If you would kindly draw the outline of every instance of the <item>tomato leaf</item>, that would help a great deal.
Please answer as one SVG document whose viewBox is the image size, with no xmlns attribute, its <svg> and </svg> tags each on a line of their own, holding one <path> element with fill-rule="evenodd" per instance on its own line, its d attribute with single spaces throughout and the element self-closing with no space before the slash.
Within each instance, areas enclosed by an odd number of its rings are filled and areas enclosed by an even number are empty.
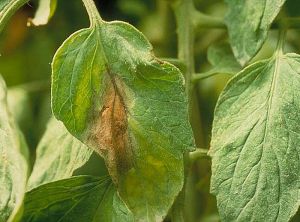
<svg viewBox="0 0 300 222">
<path fill-rule="evenodd" d="M 213 126 L 210 155 L 212 156 L 212 173 L 211 190 L 217 197 L 219 211 L 222 221 L 288 221 L 295 213 L 299 206 L 300 162 L 299 158 L 300 150 L 300 102 L 299 98 L 300 76 L 300 56 L 296 54 L 277 54 L 270 59 L 255 63 L 244 69 L 231 80 L 222 93 L 217 104 Z"/>
<path fill-rule="evenodd" d="M 59 221 L 61 222 L 70 221 L 74 222 L 91 221 L 122 221 L 126 222 L 133 221 L 132 215 L 126 206 L 119 197 L 112 182 L 108 177 L 102 178 L 87 176 L 79 176 L 44 184 L 32 190 L 26 194 L 24 214 L 22 221 L 25 222 L 55 222 Z"/>
<path fill-rule="evenodd" d="M 32 126 L 31 124 L 34 120 L 34 116 L 30 94 L 27 90 L 17 86 L 15 87 L 8 88 L 7 95 L 8 108 L 9 108 L 12 117 L 18 125 L 21 131 L 25 134 L 24 136 L 26 137 L 31 134 L 32 134 Z"/>
<path fill-rule="evenodd" d="M 49 123 L 46 131 L 39 144 L 37 149 L 36 160 L 32 173 L 29 179 L 28 185 L 29 189 L 31 189 L 39 185 L 50 182 L 66 178 L 71 177 L 74 171 L 86 163 L 89 159 L 92 154 L 92 150 L 90 149 L 70 134 L 67 130 L 62 123 L 54 119 L 52 119 Z"/>
<path fill-rule="evenodd" d="M 0 179 L 1 183 L 0 190 L 0 221 L 17 221 L 22 212 L 23 200 L 25 192 L 28 172 L 28 167 L 27 163 L 28 153 L 27 147 L 24 139 L 10 115 L 7 106 L 7 95 L 5 83 L 1 76 L 0 77 L 0 150 Z"/>
<path fill-rule="evenodd" d="M 207 54 L 207 56 L 209 63 L 213 65 L 212 69 L 207 72 L 211 73 L 218 73 L 235 74 L 242 69 L 240 65 L 236 60 L 233 54 L 229 44 L 225 42 L 221 42 L 223 43 L 220 43 L 209 46 Z"/>
<path fill-rule="evenodd" d="M 53 15 L 56 9 L 57 1 L 58 0 L 39 0 L 39 4 L 36 12 L 34 16 L 34 18 L 29 20 L 33 25 L 38 26 L 42 25 L 46 25 Z"/>
<path fill-rule="evenodd" d="M 52 82 L 52 109 L 57 119 L 62 120 L 69 131 L 86 144 L 94 149 L 105 159 L 109 172 L 123 199 L 135 215 L 136 219 L 149 221 L 160 220 L 165 216 L 183 185 L 183 153 L 194 147 L 193 135 L 188 120 L 187 101 L 184 89 L 184 80 L 179 70 L 170 64 L 156 59 L 152 53 L 152 48 L 150 44 L 140 32 L 125 22 L 98 22 L 92 27 L 80 30 L 69 37 L 59 49 L 55 55 L 52 66 L 53 73 Z"/>
<path fill-rule="evenodd" d="M 27 2 L 30 0 L 1 0 L 0 5 L 0 32 L 2 31 L 5 25 L 12 15 L 22 6 Z"/>
<path fill-rule="evenodd" d="M 228 5 L 229 10 L 225 18 L 225 22 L 228 28 L 230 41 L 235 57 L 237 58 L 241 65 L 245 65 L 250 59 L 254 57 L 265 41 L 269 29 L 271 24 L 279 12 L 285 0 L 275 0 L 271 1 L 267 0 L 249 0 L 245 1 L 239 0 L 224 0 Z"/>
</svg>

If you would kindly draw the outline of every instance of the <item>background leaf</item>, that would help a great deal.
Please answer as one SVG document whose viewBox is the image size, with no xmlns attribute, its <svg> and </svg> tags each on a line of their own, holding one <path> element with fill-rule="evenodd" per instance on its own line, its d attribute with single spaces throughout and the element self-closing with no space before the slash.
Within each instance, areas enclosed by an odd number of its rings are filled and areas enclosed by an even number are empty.
<svg viewBox="0 0 300 222">
<path fill-rule="evenodd" d="M 57 3 L 57 0 L 39 0 L 39 5 L 35 14 L 34 18 L 29 20 L 31 23 L 36 26 L 42 25 L 46 25 L 53 15 L 55 11 Z"/>
<path fill-rule="evenodd" d="M 28 137 L 32 136 L 33 133 L 31 132 L 33 124 L 30 124 L 34 122 L 34 117 L 32 103 L 29 92 L 21 87 L 12 87 L 7 89 L 7 100 L 9 109 L 13 118 L 18 125 L 20 129 L 23 133 L 26 138 L 26 142 Z M 29 143 L 28 146 L 30 145 Z"/>
<path fill-rule="evenodd" d="M 188 121 L 187 102 L 183 84 L 183 78 L 179 70 L 170 64 L 157 60 L 151 52 L 152 47 L 142 34 L 128 24 L 121 22 L 104 23 L 104 22 L 93 27 L 80 30 L 69 37 L 58 50 L 53 60 L 52 103 L 53 112 L 58 119 L 63 121 L 67 129 L 74 135 L 93 148 L 104 157 L 110 173 L 119 190 L 121 196 L 134 214 L 137 220 L 161 220 L 167 213 L 183 184 L 183 152 L 194 147 L 192 131 Z"/>
<path fill-rule="evenodd" d="M 199 80 L 200 79 L 202 80 L 210 77 L 217 74 L 232 74 L 230 75 L 236 74 L 240 69 L 241 71 L 241 67 L 239 64 L 236 60 L 228 43 L 219 43 L 219 44 L 215 44 L 210 46 L 208 50 L 207 58 L 209 62 L 213 67 L 209 70 L 205 72 L 199 73 L 194 75 L 194 80 L 195 82 Z"/>
<path fill-rule="evenodd" d="M 1 0 L 0 5 L 0 32 L 1 32 L 7 22 L 14 13 L 23 5 L 30 0 Z"/>
<path fill-rule="evenodd" d="M 22 220 L 24 222 L 48 222 L 67 221 L 78 222 L 87 221 L 91 222 L 106 221 L 122 221 L 126 222 L 133 221 L 132 215 L 119 197 L 112 182 L 108 177 L 102 178 L 87 176 L 79 176 L 50 183 L 37 187 L 26 194 L 24 216 Z"/>
<path fill-rule="evenodd" d="M 17 221 L 21 214 L 27 179 L 28 171 L 27 161 L 28 155 L 27 147 L 21 132 L 17 129 L 16 125 L 11 117 L 7 107 L 7 95 L 5 83 L 1 76 L 0 77 L 0 150 L 0 179 L 1 183 L 0 190 L 0 221 Z"/>
<path fill-rule="evenodd" d="M 224 0 L 228 5 L 228 12 L 225 18 L 225 22 L 228 28 L 229 33 L 230 41 L 235 57 L 237 58 L 241 65 L 245 65 L 250 59 L 254 57 L 263 44 L 267 36 L 267 34 L 271 24 L 279 12 L 285 1 L 286 0 Z"/>
<path fill-rule="evenodd" d="M 36 161 L 34 165 L 33 171 L 29 179 L 28 185 L 28 189 L 31 189 L 39 185 L 50 182 L 70 177 L 73 175 L 74 171 L 86 163 L 89 159 L 93 151 L 78 140 L 69 133 L 66 129 L 62 123 L 54 119 L 51 119 L 48 125 L 47 129 L 38 146 L 37 151 Z"/>
<path fill-rule="evenodd" d="M 242 69 L 240 65 L 236 60 L 231 49 L 229 44 L 225 42 L 221 42 L 221 43 L 210 45 L 207 52 L 207 58 L 210 64 L 214 67 L 206 73 L 211 72 L 218 73 L 235 74 Z"/>
<path fill-rule="evenodd" d="M 300 148 L 300 103 L 299 99 L 300 75 L 300 56 L 295 54 L 276 54 L 270 59 L 256 63 L 246 68 L 234 77 L 225 88 L 218 101 L 215 114 L 210 154 L 212 158 L 212 173 L 211 190 L 217 197 L 219 211 L 222 221 L 288 221 L 296 212 L 299 206 L 300 162 L 299 158 Z"/>
</svg>

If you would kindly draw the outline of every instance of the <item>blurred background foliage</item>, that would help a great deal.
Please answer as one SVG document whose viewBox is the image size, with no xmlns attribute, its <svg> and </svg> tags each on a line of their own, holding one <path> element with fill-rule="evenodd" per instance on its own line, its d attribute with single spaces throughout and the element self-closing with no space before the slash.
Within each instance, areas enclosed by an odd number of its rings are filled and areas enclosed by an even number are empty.
<svg viewBox="0 0 300 222">
<path fill-rule="evenodd" d="M 27 27 L 27 20 L 33 16 L 37 6 L 37 1 L 31 1 L 15 14 L 0 37 L 0 71 L 9 86 L 9 101 L 11 109 L 25 135 L 31 151 L 33 164 L 35 156 L 35 149 L 45 129 L 47 122 L 51 116 L 50 99 L 51 60 L 56 50 L 65 39 L 73 32 L 89 25 L 88 18 L 82 3 L 80 0 L 73 1 L 59 0 L 56 12 L 48 25 L 39 27 Z M 176 26 L 174 16 L 171 9 L 166 0 L 97 0 L 96 2 L 102 16 L 106 21 L 117 20 L 122 20 L 130 23 L 143 32 L 153 45 L 155 54 L 159 57 L 166 58 L 176 58 L 177 51 L 176 46 Z M 187 221 L 200 221 L 207 222 L 218 221 L 218 217 L 215 198 L 209 194 L 210 162 L 208 158 L 203 158 L 195 163 L 192 167 L 187 186 L 189 191 L 186 196 L 186 209 Z M 195 88 L 198 97 L 195 106 L 198 110 L 199 116 L 193 122 L 198 147 L 209 148 L 210 134 L 214 107 L 219 94 L 230 77 L 228 74 L 220 74 L 198 82 Z M 223 29 L 201 29 L 196 31 L 195 48 L 196 73 L 202 73 L 212 68 L 207 58 L 207 51 L 210 45 L 228 40 L 227 30 Z M 226 12 L 226 4 L 221 0 L 195 0 L 195 5 L 201 12 L 223 18 Z M 261 50 L 253 61 L 271 56 L 277 40 L 277 30 L 271 30 L 268 39 Z M 289 30 L 286 47 L 287 51 L 299 53 L 300 45 L 298 30 Z M 300 0 L 288 0 L 280 15 L 300 16 Z M 88 165 L 79 172 L 84 173 L 102 174 L 105 169 L 97 170 L 104 165 L 99 163 L 99 157 L 93 157 Z"/>
</svg>

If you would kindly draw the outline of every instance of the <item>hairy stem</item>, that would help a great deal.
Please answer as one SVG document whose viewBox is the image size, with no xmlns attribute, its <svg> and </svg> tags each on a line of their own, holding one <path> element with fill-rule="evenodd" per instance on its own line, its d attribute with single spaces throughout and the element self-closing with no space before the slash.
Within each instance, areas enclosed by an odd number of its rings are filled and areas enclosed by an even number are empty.
<svg viewBox="0 0 300 222">
<path fill-rule="evenodd" d="M 226 26 L 222 18 L 220 18 L 205 14 L 199 11 L 195 10 L 193 11 L 192 12 L 192 18 L 194 27 L 196 30 L 199 29 L 203 28 L 210 29 L 226 29 Z M 285 28 L 288 29 L 300 29 L 300 17 L 283 17 L 285 18 L 280 18 L 275 20 L 272 24 L 270 28 L 273 29 L 280 29 L 282 28 L 282 24 L 284 24 Z"/>
<path fill-rule="evenodd" d="M 93 0 L 82 0 L 87 11 L 91 25 L 91 26 L 95 26 L 96 24 L 100 22 L 100 23 L 104 21 L 102 19 Z"/>
<path fill-rule="evenodd" d="M 278 42 L 276 48 L 276 57 L 277 55 L 281 55 L 283 54 L 283 50 L 285 41 L 286 34 L 287 32 L 287 28 L 286 30 L 285 26 L 281 29 L 280 29 L 279 33 L 279 37 Z"/>
<path fill-rule="evenodd" d="M 193 24 L 195 29 L 208 28 L 225 29 L 226 29 L 226 27 L 224 23 L 222 18 L 215 17 L 213 16 L 207 15 L 199 11 L 195 10 L 194 10 L 192 14 L 192 18 Z"/>
<path fill-rule="evenodd" d="M 208 158 L 209 156 L 207 154 L 208 150 L 206 149 L 200 148 L 198 148 L 194 151 L 189 153 L 189 158 L 191 163 L 192 163 L 201 158 Z"/>
<path fill-rule="evenodd" d="M 194 29 L 193 20 L 191 12 L 195 10 L 193 3 L 193 0 L 177 0 L 173 5 L 173 9 L 175 14 L 177 26 L 178 54 L 178 59 L 185 63 L 185 79 L 186 93 L 188 97 L 189 103 L 189 108 L 190 122 L 192 119 L 192 109 L 193 91 L 192 76 L 195 70 L 194 59 Z M 171 216 L 172 222 L 181 222 L 186 221 L 184 213 L 185 194 L 186 188 L 186 180 L 189 170 L 189 156 L 187 152 L 184 157 L 185 165 L 185 183 L 183 188 L 176 200 L 171 210 Z"/>
<path fill-rule="evenodd" d="M 186 82 L 186 90 L 189 100 L 191 97 L 192 88 L 191 81 L 191 77 L 194 72 L 194 34 L 192 19 L 192 16 L 190 12 L 195 10 L 193 4 L 193 0 L 178 0 L 173 6 L 176 18 L 177 25 L 178 45 L 178 59 L 184 61 L 186 68 L 185 76 Z"/>
<path fill-rule="evenodd" d="M 285 18 L 281 18 L 274 21 L 271 26 L 271 29 L 280 29 L 284 27 L 286 29 L 300 29 L 300 17 L 283 17 Z"/>
<path fill-rule="evenodd" d="M 211 77 L 216 75 L 221 74 L 221 73 L 215 72 L 208 72 L 210 71 L 203 73 L 197 73 L 192 75 L 192 82 L 195 83 L 196 83 L 201 80 Z M 222 73 L 223 74 L 228 74 L 226 73 Z"/>
</svg>

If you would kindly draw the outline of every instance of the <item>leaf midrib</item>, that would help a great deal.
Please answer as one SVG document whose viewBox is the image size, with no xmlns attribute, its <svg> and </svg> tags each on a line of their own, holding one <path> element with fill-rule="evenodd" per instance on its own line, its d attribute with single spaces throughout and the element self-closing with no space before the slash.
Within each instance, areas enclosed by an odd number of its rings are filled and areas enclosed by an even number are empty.
<svg viewBox="0 0 300 222">
<path fill-rule="evenodd" d="M 265 125 L 264 135 L 262 145 L 262 153 L 260 158 L 260 162 L 263 158 L 263 154 L 264 155 L 266 139 L 268 135 L 269 131 L 269 125 L 270 121 L 269 119 L 270 113 L 272 113 L 273 102 L 274 98 L 274 93 L 276 89 L 278 74 L 279 76 L 279 69 L 280 59 L 281 55 L 276 54 L 274 58 L 266 65 L 269 65 L 275 58 L 275 66 L 273 75 L 271 83 L 271 88 L 269 94 L 267 110 L 266 117 L 267 117 Z M 253 199 L 257 193 L 257 184 L 258 186 L 260 179 L 261 181 L 261 165 L 260 163 L 257 182 L 255 188 L 255 192 L 251 199 L 248 202 L 243 208 L 239 214 L 237 218 L 238 219 L 242 212 Z M 281 183 L 280 176 L 280 168 L 278 158 L 275 151 L 273 150 L 275 155 L 278 167 L 279 173 L 278 180 L 279 178 L 279 194 L 280 192 L 280 187 Z M 280 205 L 279 205 L 275 220 L 276 222 L 279 214 L 280 206 Z M 278 203 L 280 203 L 280 199 L 278 196 Z"/>
</svg>

